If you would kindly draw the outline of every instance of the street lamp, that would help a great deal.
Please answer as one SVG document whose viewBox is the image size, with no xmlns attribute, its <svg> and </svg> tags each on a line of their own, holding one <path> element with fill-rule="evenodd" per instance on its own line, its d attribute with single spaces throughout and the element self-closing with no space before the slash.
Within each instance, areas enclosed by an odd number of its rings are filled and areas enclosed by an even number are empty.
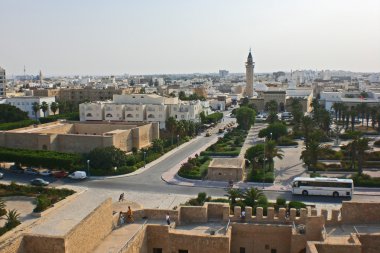
<svg viewBox="0 0 380 253">
<path fill-rule="evenodd" d="M 144 169 L 146 165 L 146 151 L 143 152 L 144 158 Z"/>
<path fill-rule="evenodd" d="M 87 168 L 88 176 L 90 176 L 90 165 L 89 167 L 90 163 L 90 160 L 87 160 Z"/>
<path fill-rule="evenodd" d="M 177 148 L 179 145 L 179 134 L 177 134 Z"/>
</svg>

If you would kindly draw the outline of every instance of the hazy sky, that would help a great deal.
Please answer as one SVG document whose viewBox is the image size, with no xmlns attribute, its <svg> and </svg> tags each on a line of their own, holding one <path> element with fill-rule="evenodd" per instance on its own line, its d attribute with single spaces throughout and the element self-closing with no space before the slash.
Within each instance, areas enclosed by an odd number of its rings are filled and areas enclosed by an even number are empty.
<svg viewBox="0 0 380 253">
<path fill-rule="evenodd" d="M 244 72 L 244 62 L 251 46 L 256 65 L 255 72 L 287 71 L 298 69 L 337 69 L 357 71 L 380 71 L 380 0 L 374 0 L 264 0 L 257 1 L 253 0 L 127 0 L 63 0 L 0 0 L 0 66 L 6 69 L 9 75 L 22 73 L 24 64 L 28 74 L 37 74 L 40 68 L 45 75 L 76 74 L 135 74 L 216 72 L 220 69 L 226 69 L 232 72 Z"/>
</svg>

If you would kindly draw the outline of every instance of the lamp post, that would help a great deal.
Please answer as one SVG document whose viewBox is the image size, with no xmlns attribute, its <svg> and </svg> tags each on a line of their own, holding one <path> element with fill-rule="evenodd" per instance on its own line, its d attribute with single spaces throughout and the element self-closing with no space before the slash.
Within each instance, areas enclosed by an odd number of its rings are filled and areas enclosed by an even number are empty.
<svg viewBox="0 0 380 253">
<path fill-rule="evenodd" d="M 90 176 L 90 165 L 89 167 L 90 163 L 90 160 L 87 160 L 87 168 L 88 176 Z"/>
<path fill-rule="evenodd" d="M 144 158 L 144 169 L 146 165 L 146 151 L 143 152 Z"/>
<path fill-rule="evenodd" d="M 177 134 L 177 148 L 179 145 L 179 134 Z"/>
</svg>

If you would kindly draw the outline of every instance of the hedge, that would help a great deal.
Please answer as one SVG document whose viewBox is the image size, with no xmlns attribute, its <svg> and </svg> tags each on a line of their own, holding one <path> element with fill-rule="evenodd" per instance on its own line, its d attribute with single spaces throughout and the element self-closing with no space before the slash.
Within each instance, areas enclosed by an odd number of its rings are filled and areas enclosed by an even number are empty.
<svg viewBox="0 0 380 253">
<path fill-rule="evenodd" d="M 230 156 L 234 157 L 239 156 L 240 152 L 240 149 L 236 151 L 226 151 L 222 152 L 210 151 L 203 151 L 199 154 L 202 156 Z"/>
<path fill-rule="evenodd" d="M 77 121 L 79 120 L 79 112 L 74 112 L 70 113 L 62 114 L 50 115 L 46 117 L 41 117 L 39 120 L 42 124 L 47 123 L 53 122 L 58 120 L 60 119 L 64 119 L 68 120 Z"/>
<path fill-rule="evenodd" d="M 352 176 L 352 177 L 354 184 L 355 187 L 380 187 L 380 178 L 373 178 L 370 176 L 366 174 L 363 174 L 359 176 L 360 175 L 356 174 Z"/>
<path fill-rule="evenodd" d="M 81 161 L 82 157 L 78 154 L 54 152 L 56 151 L 37 150 L 15 149 L 0 147 L 0 161 L 7 162 L 13 162 L 28 166 L 39 166 L 56 169 L 57 168 L 61 168 L 65 169 L 72 170 L 76 168 L 81 165 Z"/>
<path fill-rule="evenodd" d="M 33 120 L 29 119 L 27 120 L 19 121 L 15 122 L 5 123 L 0 124 L 0 130 L 10 130 L 20 128 L 27 127 L 34 124 L 38 124 L 38 121 Z"/>
</svg>

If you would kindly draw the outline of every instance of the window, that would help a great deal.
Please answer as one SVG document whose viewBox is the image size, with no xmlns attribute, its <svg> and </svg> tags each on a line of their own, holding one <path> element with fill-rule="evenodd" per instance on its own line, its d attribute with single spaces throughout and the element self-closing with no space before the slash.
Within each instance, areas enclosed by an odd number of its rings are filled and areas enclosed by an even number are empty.
<svg viewBox="0 0 380 253">
<path fill-rule="evenodd" d="M 238 252 L 242 253 L 245 253 L 245 248 L 244 247 L 240 247 L 240 251 Z"/>
<path fill-rule="evenodd" d="M 132 118 L 133 117 L 132 114 L 127 114 L 126 118 L 127 117 L 128 118 Z M 137 115 L 139 114 L 137 114 L 136 117 L 139 117 Z"/>
<path fill-rule="evenodd" d="M 153 253 L 162 253 L 162 248 L 153 248 Z"/>
<path fill-rule="evenodd" d="M 188 253 L 188 250 L 179 250 L 178 253 Z"/>
<path fill-rule="evenodd" d="M 183 115 L 181 115 L 181 118 L 184 119 L 186 117 Z"/>
<path fill-rule="evenodd" d="M 107 115 L 106 113 L 106 117 L 112 117 L 112 114 L 108 113 Z"/>
<path fill-rule="evenodd" d="M 91 113 L 87 113 L 86 117 L 87 116 L 88 117 L 92 117 L 92 114 Z"/>
</svg>

